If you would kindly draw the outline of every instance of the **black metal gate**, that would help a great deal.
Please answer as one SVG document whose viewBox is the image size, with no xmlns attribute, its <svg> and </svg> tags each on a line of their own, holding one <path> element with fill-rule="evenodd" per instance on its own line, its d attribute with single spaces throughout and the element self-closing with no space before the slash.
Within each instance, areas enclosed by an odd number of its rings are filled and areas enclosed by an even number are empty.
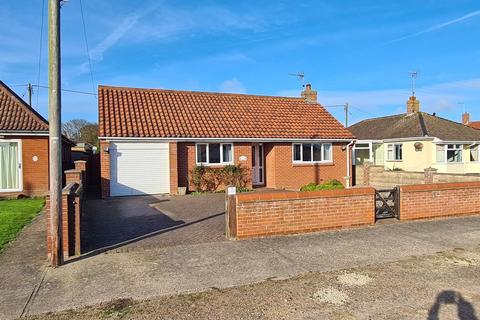
<svg viewBox="0 0 480 320">
<path fill-rule="evenodd" d="M 383 189 L 375 190 L 375 208 L 376 220 L 380 219 L 389 218 L 399 218 L 399 210 L 400 206 L 399 201 L 399 189 L 400 188 L 396 187 L 392 189 Z"/>
</svg>

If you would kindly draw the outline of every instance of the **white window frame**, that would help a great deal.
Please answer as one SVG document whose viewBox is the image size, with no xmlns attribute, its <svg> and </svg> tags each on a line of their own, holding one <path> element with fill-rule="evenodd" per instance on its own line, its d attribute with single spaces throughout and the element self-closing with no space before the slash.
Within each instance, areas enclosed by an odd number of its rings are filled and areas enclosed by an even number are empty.
<svg viewBox="0 0 480 320">
<path fill-rule="evenodd" d="M 448 164 L 461 164 L 465 162 L 464 155 L 464 148 L 463 144 L 456 144 L 440 143 L 442 144 L 437 144 L 444 147 L 444 162 L 439 162 L 436 158 L 437 163 Z M 460 162 L 449 162 L 448 159 L 448 151 L 452 151 L 454 150 L 460 150 L 461 160 Z M 453 144 L 454 148 L 449 148 L 448 146 Z M 470 152 L 468 155 L 468 159 L 470 159 Z M 479 157 L 480 155 L 480 147 L 479 149 Z M 459 147 L 456 146 L 461 146 Z"/>
<path fill-rule="evenodd" d="M 388 144 L 387 145 L 386 151 L 387 157 L 387 161 L 395 162 L 399 162 L 403 161 L 403 143 L 390 143 Z M 395 148 L 396 146 L 400 146 L 401 150 L 401 157 L 400 159 L 396 159 L 396 152 Z M 390 146 L 392 152 L 393 158 L 390 158 L 389 156 Z"/>
<path fill-rule="evenodd" d="M 195 146 L 195 155 L 196 165 L 209 166 L 210 166 L 234 165 L 234 147 L 233 143 L 223 143 L 217 142 L 205 143 L 201 142 L 203 143 L 196 143 Z M 209 148 L 210 144 L 219 144 L 220 146 L 220 163 L 210 163 L 209 160 Z M 206 145 L 206 162 L 198 162 L 198 145 Z M 223 158 L 223 149 L 224 145 L 230 145 L 231 149 L 231 161 L 229 161 L 225 162 Z"/>
<path fill-rule="evenodd" d="M 332 143 L 326 143 L 308 142 L 304 142 L 302 143 L 292 143 L 292 163 L 297 164 L 306 164 L 325 163 L 333 163 L 333 147 Z M 303 161 L 303 145 L 305 144 L 309 144 L 311 145 L 310 150 L 311 148 L 311 160 L 309 161 Z M 321 159 L 323 160 L 318 161 L 314 161 L 313 158 L 313 145 L 316 144 L 320 144 L 321 146 L 320 153 L 321 151 Z M 329 144 L 330 148 L 330 160 L 325 160 L 323 159 L 324 155 L 324 146 Z M 300 160 L 295 160 L 294 157 L 294 151 L 295 145 L 300 145 Z"/>
<path fill-rule="evenodd" d="M 19 169 L 19 188 L 15 189 L 1 189 L 0 187 L 0 192 L 19 192 L 23 191 L 23 163 L 22 152 L 23 148 L 21 139 L 0 139 L 0 142 L 8 143 L 15 142 L 13 143 L 18 143 L 18 149 Z"/>
<path fill-rule="evenodd" d="M 470 150 L 469 151 L 470 151 L 468 155 L 468 158 L 469 162 L 477 163 L 480 162 L 480 144 L 476 144 L 472 146 L 470 146 Z M 472 148 L 477 148 L 477 161 L 473 161 L 469 159 L 471 159 L 471 151 L 472 153 L 471 149 L 474 149 Z"/>
</svg>

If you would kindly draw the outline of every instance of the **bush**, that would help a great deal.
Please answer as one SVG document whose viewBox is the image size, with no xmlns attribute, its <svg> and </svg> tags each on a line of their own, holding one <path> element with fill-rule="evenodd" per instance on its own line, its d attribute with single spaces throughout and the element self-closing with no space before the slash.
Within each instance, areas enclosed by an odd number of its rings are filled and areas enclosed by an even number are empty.
<svg viewBox="0 0 480 320">
<path fill-rule="evenodd" d="M 343 189 L 344 187 L 341 182 L 335 179 L 331 179 L 333 180 L 330 180 L 325 183 L 318 185 L 314 183 L 310 183 L 300 188 L 300 191 L 307 191 L 326 190 Z"/>
<path fill-rule="evenodd" d="M 191 180 L 196 192 L 214 192 L 218 190 L 220 186 L 232 185 L 237 187 L 237 189 L 244 190 L 248 182 L 249 174 L 248 170 L 244 167 L 240 165 L 228 165 L 221 168 L 215 168 L 203 166 L 197 166 L 190 171 Z"/>
</svg>

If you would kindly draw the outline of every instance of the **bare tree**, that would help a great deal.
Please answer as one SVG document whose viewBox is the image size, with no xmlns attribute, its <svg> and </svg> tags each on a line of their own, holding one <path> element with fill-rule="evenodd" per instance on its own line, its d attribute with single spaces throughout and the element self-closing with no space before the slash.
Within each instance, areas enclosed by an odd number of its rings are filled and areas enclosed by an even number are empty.
<svg viewBox="0 0 480 320">
<path fill-rule="evenodd" d="M 81 129 L 86 126 L 91 124 L 89 122 L 83 119 L 72 119 L 62 124 L 62 133 L 70 139 L 76 142 L 80 142 L 81 134 Z"/>
<path fill-rule="evenodd" d="M 80 137 L 79 142 L 85 142 L 98 147 L 98 124 L 94 123 L 90 123 L 81 128 L 80 133 Z"/>
</svg>

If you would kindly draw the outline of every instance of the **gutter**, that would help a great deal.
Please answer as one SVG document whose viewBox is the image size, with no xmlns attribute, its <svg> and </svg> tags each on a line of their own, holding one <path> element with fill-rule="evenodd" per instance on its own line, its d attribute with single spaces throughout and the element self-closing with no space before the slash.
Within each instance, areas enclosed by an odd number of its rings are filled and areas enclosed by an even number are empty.
<svg viewBox="0 0 480 320">
<path fill-rule="evenodd" d="M 353 139 L 318 139 L 286 138 L 221 138 L 223 137 L 215 138 L 209 138 L 187 137 L 173 137 L 167 138 L 145 137 L 108 137 L 102 136 L 98 139 L 104 140 L 108 140 L 113 142 L 118 141 L 161 141 L 166 142 L 173 141 L 200 141 L 223 142 L 351 142 Z"/>
</svg>

